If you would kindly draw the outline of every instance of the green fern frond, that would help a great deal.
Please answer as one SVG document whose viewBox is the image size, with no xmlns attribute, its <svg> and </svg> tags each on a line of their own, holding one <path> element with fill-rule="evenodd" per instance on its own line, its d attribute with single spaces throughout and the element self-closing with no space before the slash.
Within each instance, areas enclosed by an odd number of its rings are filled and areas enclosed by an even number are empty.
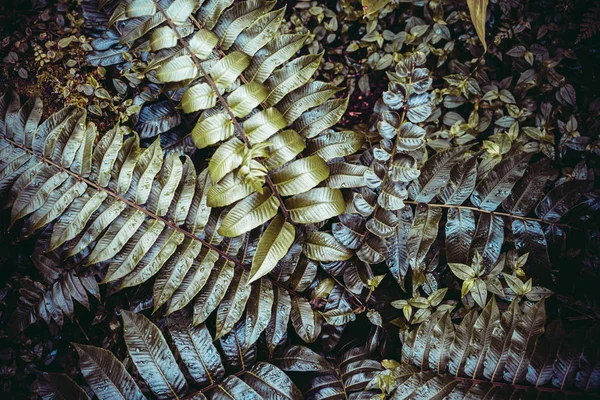
<svg viewBox="0 0 600 400">
<path fill-rule="evenodd" d="M 153 292 L 155 310 L 168 303 L 167 315 L 195 302 L 194 324 L 202 324 L 215 310 L 217 315 L 217 338 L 227 334 L 247 309 L 253 314 L 247 316 L 249 336 L 255 342 L 271 320 L 275 319 L 270 338 L 280 340 L 290 318 L 301 337 L 308 342 L 314 341 L 320 333 L 321 316 L 298 291 L 293 279 L 316 273 L 316 266 L 293 274 L 300 257 L 301 245 L 294 248 L 294 262 L 279 263 L 295 241 L 296 226 L 277 213 L 278 201 L 268 189 L 254 193 L 227 209 L 213 208 L 207 203 L 213 188 L 209 168 L 197 175 L 189 156 L 181 157 L 175 153 L 165 156 L 157 139 L 149 148 L 140 148 L 138 134 L 116 126 L 96 142 L 97 133 L 94 125 L 86 122 L 85 110 L 69 107 L 51 116 L 38 127 L 42 112 L 40 100 L 31 99 L 21 107 L 19 96 L 9 91 L 0 101 L 0 181 L 7 207 L 11 207 L 11 225 L 26 217 L 22 228 L 24 236 L 30 236 L 46 226 L 52 227 L 38 242 L 39 252 L 57 252 L 59 261 L 72 256 L 75 265 L 107 265 L 102 279 L 116 290 L 141 284 L 156 276 Z M 272 176 L 286 195 L 295 194 L 285 201 L 292 221 L 311 223 L 343 211 L 345 202 L 339 190 L 326 187 L 309 189 L 317 183 L 309 180 L 312 162 L 322 169 L 325 163 L 317 155 L 289 163 Z M 72 316 L 71 309 L 48 309 L 61 302 L 35 302 L 36 316 L 48 316 L 58 322 L 63 315 Z M 311 255 L 311 243 L 303 248 L 306 256 Z M 273 271 L 278 264 L 287 269 L 284 273 Z M 230 186 L 234 193 L 243 184 L 239 182 Z M 280 310 L 287 310 L 285 320 L 281 321 Z M 67 287 L 68 282 L 59 283 L 59 287 Z M 278 341 L 268 344 L 273 350 Z M 24 324 L 14 326 L 23 329 L 30 320 Z M 246 232 L 258 228 L 253 235 Z"/>
</svg>

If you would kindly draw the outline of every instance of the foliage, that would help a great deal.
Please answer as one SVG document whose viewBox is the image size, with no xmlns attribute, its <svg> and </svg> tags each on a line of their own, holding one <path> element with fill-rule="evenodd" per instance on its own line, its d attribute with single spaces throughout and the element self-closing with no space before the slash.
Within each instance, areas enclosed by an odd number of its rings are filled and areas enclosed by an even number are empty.
<svg viewBox="0 0 600 400">
<path fill-rule="evenodd" d="M 14 363 L 4 368 L 18 387 L 29 386 L 42 398 L 455 398 L 522 398 L 593 397 L 599 387 L 598 306 L 598 187 L 599 123 L 592 35 L 594 6 L 568 0 L 532 1 L 301 1 L 81 0 L 81 7 L 62 1 L 31 5 L 42 10 L 33 30 L 3 40 L 6 75 L 19 76 L 22 64 L 30 71 L 67 71 L 37 97 L 23 77 L 0 100 L 0 193 L 4 211 L 1 246 L 15 246 L 15 256 L 32 253 L 9 268 L 0 325 L 15 347 L 2 360 Z"/>
</svg>

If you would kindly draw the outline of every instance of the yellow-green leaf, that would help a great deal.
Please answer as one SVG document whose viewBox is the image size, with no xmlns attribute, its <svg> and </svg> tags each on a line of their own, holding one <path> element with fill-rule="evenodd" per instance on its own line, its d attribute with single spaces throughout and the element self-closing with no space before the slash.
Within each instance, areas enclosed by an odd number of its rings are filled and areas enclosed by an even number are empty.
<svg viewBox="0 0 600 400">
<path fill-rule="evenodd" d="M 192 132 L 192 138 L 195 144 L 199 148 L 204 148 L 208 146 L 230 138 L 234 133 L 234 128 L 233 123 L 227 115 L 223 113 L 216 113 L 206 117 L 203 115 L 194 128 Z"/>
<path fill-rule="evenodd" d="M 294 240 L 295 236 L 295 230 L 292 224 L 286 221 L 283 216 L 279 215 L 272 220 L 260 239 L 252 263 L 252 267 L 250 273 L 249 283 L 253 282 L 269 273 L 286 254 Z"/>
<path fill-rule="evenodd" d="M 198 70 L 196 64 L 190 56 L 184 55 L 185 56 L 174 57 L 159 67 L 157 71 L 157 79 L 161 82 L 177 82 L 196 78 L 198 75 Z"/>
<path fill-rule="evenodd" d="M 181 104 L 185 113 L 191 113 L 200 110 L 210 109 L 216 105 L 217 96 L 208 83 L 200 83 L 189 88 L 184 93 L 181 100 Z"/>
<path fill-rule="evenodd" d="M 236 237 L 261 225 L 276 215 L 279 205 L 277 198 L 272 194 L 270 190 L 265 190 L 264 193 L 255 193 L 249 196 L 235 205 L 224 218 L 218 231 L 221 235 L 229 237 Z"/>
<path fill-rule="evenodd" d="M 335 189 L 324 187 L 322 188 L 315 188 L 305 193 L 300 194 L 286 200 L 286 206 L 293 222 L 307 224 L 320 222 L 341 214 L 345 211 L 346 205 L 342 193 L 339 189 Z"/>
<path fill-rule="evenodd" d="M 484 47 L 484 51 L 487 51 L 487 45 L 485 39 L 485 33 L 486 11 L 488 4 L 488 0 L 467 0 L 467 3 L 472 21 L 475 28 L 477 34 Z"/>
<path fill-rule="evenodd" d="M 329 168 L 323 159 L 318 156 L 310 156 L 292 162 L 273 174 L 273 180 L 281 196 L 289 196 L 305 192 L 314 187 L 329 176 Z"/>
</svg>

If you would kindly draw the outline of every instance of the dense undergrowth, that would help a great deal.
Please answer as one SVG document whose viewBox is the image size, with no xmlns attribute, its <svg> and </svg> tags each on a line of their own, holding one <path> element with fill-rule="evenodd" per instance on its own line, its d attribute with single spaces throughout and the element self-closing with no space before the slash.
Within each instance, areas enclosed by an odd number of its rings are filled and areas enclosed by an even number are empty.
<svg viewBox="0 0 600 400">
<path fill-rule="evenodd" d="M 326 1 L 39 0 L 0 5 L 0 199 L 1 203 L 0 376 L 3 391 L 17 398 L 285 398 L 289 399 L 580 398 L 596 397 L 600 387 L 598 176 L 600 145 L 597 2 L 559 0 L 435 1 Z"/>
</svg>

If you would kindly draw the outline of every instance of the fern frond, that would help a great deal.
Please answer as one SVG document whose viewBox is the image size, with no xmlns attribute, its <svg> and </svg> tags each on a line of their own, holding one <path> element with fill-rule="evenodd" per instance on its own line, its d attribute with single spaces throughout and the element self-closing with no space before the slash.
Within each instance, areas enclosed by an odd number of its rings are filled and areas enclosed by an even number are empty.
<svg viewBox="0 0 600 400">
<path fill-rule="evenodd" d="M 479 315 L 474 309 L 467 314 L 459 325 L 454 324 L 447 312 L 437 313 L 406 336 L 402 348 L 402 366 L 392 374 L 397 378 L 402 378 L 396 373 L 411 375 L 418 372 L 414 385 L 403 379 L 396 379 L 396 397 L 401 393 L 416 395 L 421 390 L 433 390 L 431 384 L 451 398 L 479 386 L 487 388 L 496 387 L 500 392 L 509 391 L 535 392 L 537 386 L 543 386 L 551 382 L 556 391 L 564 391 L 575 387 L 593 392 L 598 389 L 599 381 L 594 377 L 598 372 L 598 367 L 581 363 L 576 360 L 596 358 L 597 349 L 592 342 L 598 328 L 594 327 L 582 336 L 588 339 L 581 340 L 578 335 L 566 336 L 559 321 L 555 321 L 546 327 L 545 305 L 543 300 L 522 311 L 517 300 L 513 301 L 505 312 L 500 312 L 493 297 Z M 580 377 L 577 379 L 566 379 L 567 376 Z M 544 386 L 543 391 L 554 391 Z"/>
<path fill-rule="evenodd" d="M 257 360 L 255 344 L 246 349 L 243 332 L 245 326 L 238 324 L 230 334 L 220 340 L 221 352 L 213 342 L 213 338 L 205 325 L 191 326 L 189 317 L 183 311 L 168 317 L 167 331 L 172 340 L 176 353 L 170 348 L 161 330 L 145 316 L 123 310 L 123 335 L 129 355 L 140 377 L 135 379 L 120 361 L 110 351 L 89 345 L 73 344 L 79 356 L 79 367 L 85 380 L 99 400 L 116 398 L 135 399 L 146 399 L 139 386 L 148 388 L 156 398 L 163 399 L 179 398 L 187 394 L 186 398 L 200 399 L 241 398 L 283 398 L 293 400 L 302 399 L 302 394 L 289 377 L 275 365 Z M 64 374 L 54 374 L 42 373 L 39 380 L 41 392 L 62 395 L 68 398 L 88 398 L 84 390 Z M 296 346 L 289 351 L 311 354 L 316 363 L 326 363 L 317 354 L 302 346 Z M 185 375 L 175 359 L 179 355 L 187 374 Z M 238 344 L 234 347 L 230 346 L 231 338 Z"/>
<path fill-rule="evenodd" d="M 38 126 L 41 114 L 41 102 L 33 99 L 20 108 L 20 98 L 10 91 L 0 99 L 0 184 L 6 199 L 6 206 L 11 208 L 12 224 L 25 217 L 22 231 L 26 237 L 53 223 L 47 234 L 42 236 L 37 248 L 43 252 L 56 252 L 61 260 L 72 256 L 85 265 L 108 265 L 103 279 L 117 289 L 139 285 L 156 276 L 153 292 L 155 310 L 168 303 L 167 314 L 173 313 L 195 300 L 194 324 L 201 324 L 213 311 L 217 314 L 218 337 L 226 335 L 243 316 L 245 310 L 256 314 L 248 315 L 249 338 L 256 341 L 271 319 L 275 320 L 271 338 L 281 340 L 289 320 L 280 320 L 283 308 L 302 338 L 311 342 L 317 339 L 322 317 L 296 289 L 295 280 L 313 272 L 301 269 L 294 273 L 303 247 L 295 247 L 285 275 L 269 275 L 290 248 L 294 239 L 294 226 L 279 215 L 262 231 L 262 225 L 277 213 L 277 201 L 268 190 L 250 195 L 229 209 L 214 209 L 206 202 L 213 187 L 208 169 L 197 175 L 191 159 L 173 154 L 165 156 L 158 140 L 146 149 L 140 148 L 138 135 L 116 126 L 96 143 L 97 133 L 93 124 L 85 123 L 86 111 L 71 107 L 54 114 Z M 310 192 L 297 195 L 286 200 L 292 213 L 300 205 L 307 214 L 317 216 L 341 211 L 338 204 L 345 204 L 337 189 L 316 188 Z M 295 173 L 306 174 L 312 170 L 292 163 L 280 170 L 290 191 L 296 191 Z M 45 310 L 40 304 L 37 315 L 44 316 Z M 58 323 L 62 315 L 50 314 Z M 260 226 L 253 234 L 245 232 Z M 279 342 L 269 343 L 272 350 Z M 35 296 L 41 303 L 42 293 Z M 321 210 L 321 215 L 310 210 Z"/>
<path fill-rule="evenodd" d="M 580 33 L 578 34 L 576 42 L 583 40 L 589 39 L 595 36 L 600 30 L 600 3 L 596 3 L 587 11 L 586 11 L 583 17 L 583 20 L 580 25 Z"/>
</svg>

